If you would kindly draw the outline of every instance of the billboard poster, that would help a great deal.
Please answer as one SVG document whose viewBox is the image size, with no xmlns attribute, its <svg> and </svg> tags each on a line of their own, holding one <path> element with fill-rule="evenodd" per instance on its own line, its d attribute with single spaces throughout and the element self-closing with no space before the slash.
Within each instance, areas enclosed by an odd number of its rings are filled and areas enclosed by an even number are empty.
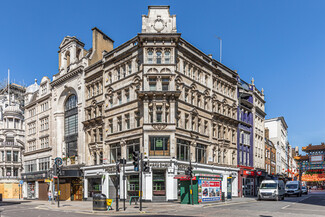
<svg viewBox="0 0 325 217">
<path fill-rule="evenodd" d="M 199 195 L 199 203 L 204 202 L 217 201 L 221 200 L 221 181 L 217 180 L 205 180 L 199 179 L 198 183 Z"/>
</svg>

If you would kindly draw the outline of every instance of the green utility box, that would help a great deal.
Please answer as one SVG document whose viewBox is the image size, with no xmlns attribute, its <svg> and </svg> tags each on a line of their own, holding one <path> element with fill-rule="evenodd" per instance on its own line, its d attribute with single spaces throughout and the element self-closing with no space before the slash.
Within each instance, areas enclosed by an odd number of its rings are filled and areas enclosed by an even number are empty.
<svg viewBox="0 0 325 217">
<path fill-rule="evenodd" d="M 190 193 L 191 185 L 191 181 L 180 181 L 180 188 L 181 204 L 192 204 L 192 197 Z M 193 194 L 194 204 L 199 204 L 198 201 L 198 181 L 193 181 Z"/>
</svg>

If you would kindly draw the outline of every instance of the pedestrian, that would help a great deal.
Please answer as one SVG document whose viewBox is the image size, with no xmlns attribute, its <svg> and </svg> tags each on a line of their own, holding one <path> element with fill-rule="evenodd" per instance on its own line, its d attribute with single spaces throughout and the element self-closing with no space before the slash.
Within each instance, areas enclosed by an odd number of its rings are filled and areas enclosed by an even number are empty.
<svg viewBox="0 0 325 217">
<path fill-rule="evenodd" d="M 48 201 L 51 202 L 52 195 L 51 191 L 52 190 L 48 191 Z"/>
</svg>

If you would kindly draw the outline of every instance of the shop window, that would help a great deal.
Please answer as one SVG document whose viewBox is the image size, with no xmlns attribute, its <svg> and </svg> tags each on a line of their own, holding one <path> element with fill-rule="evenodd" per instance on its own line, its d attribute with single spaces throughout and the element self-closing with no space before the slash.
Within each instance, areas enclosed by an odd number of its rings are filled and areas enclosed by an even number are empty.
<svg viewBox="0 0 325 217">
<path fill-rule="evenodd" d="M 189 161 L 189 154 L 190 146 L 190 142 L 185 140 L 179 139 L 177 139 L 177 159 L 183 161 Z"/>
<path fill-rule="evenodd" d="M 206 163 L 206 146 L 199 144 L 197 144 L 196 149 L 196 162 L 199 163 Z"/>
<path fill-rule="evenodd" d="M 140 151 L 140 143 L 139 139 L 135 139 L 133 140 L 129 140 L 125 143 L 127 143 L 127 159 L 128 161 L 132 161 L 133 160 L 132 157 L 132 153 L 135 151 Z"/>
<path fill-rule="evenodd" d="M 88 197 L 93 197 L 95 193 L 96 194 L 101 193 L 102 189 L 101 178 L 89 178 L 88 181 Z"/>
<path fill-rule="evenodd" d="M 116 144 L 112 144 L 111 147 L 110 154 L 111 152 L 110 157 L 110 163 L 116 163 L 120 158 L 121 160 L 121 148 L 120 143 L 114 143 Z"/>
<path fill-rule="evenodd" d="M 127 191 L 128 196 L 138 196 L 139 186 L 139 176 L 137 175 L 130 175 L 129 177 L 128 175 L 127 181 L 128 179 L 128 184 L 127 188 L 128 192 Z"/>
<path fill-rule="evenodd" d="M 169 156 L 170 146 L 169 136 L 162 136 L 158 137 L 154 136 L 150 136 L 149 138 L 150 146 L 150 156 Z"/>
</svg>

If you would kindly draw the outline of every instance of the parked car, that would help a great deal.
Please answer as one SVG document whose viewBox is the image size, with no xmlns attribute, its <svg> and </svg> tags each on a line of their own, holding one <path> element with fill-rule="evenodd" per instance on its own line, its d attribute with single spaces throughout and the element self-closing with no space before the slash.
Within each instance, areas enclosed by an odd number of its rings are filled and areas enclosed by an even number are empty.
<svg viewBox="0 0 325 217">
<path fill-rule="evenodd" d="M 285 191 L 285 186 L 283 181 L 281 180 L 263 180 L 260 186 L 258 193 L 258 200 L 267 199 L 274 199 L 278 201 L 284 199 Z"/>
<path fill-rule="evenodd" d="M 302 186 L 301 191 L 302 189 L 302 194 L 308 194 L 308 188 L 306 186 Z"/>
<path fill-rule="evenodd" d="M 299 181 L 288 181 L 286 184 L 285 188 L 285 192 L 286 196 L 296 195 L 297 197 L 301 197 L 302 193 L 301 189 L 301 185 Z"/>
</svg>

